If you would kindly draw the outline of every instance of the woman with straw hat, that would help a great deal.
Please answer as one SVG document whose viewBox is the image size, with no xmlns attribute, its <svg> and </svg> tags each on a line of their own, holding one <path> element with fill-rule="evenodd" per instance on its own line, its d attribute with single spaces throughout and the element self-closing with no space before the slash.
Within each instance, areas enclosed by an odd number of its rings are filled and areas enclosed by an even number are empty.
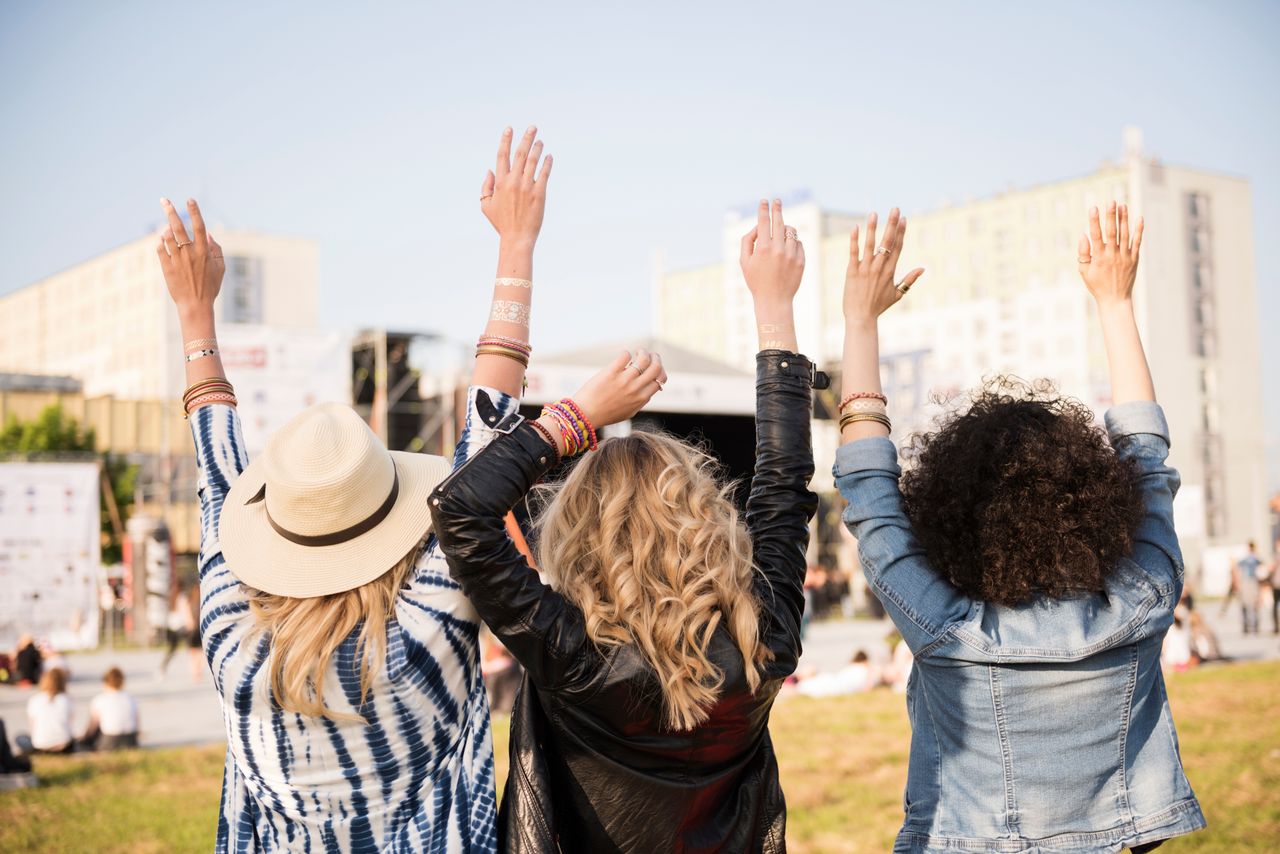
<svg viewBox="0 0 1280 854">
<path fill-rule="evenodd" d="M 187 201 L 191 232 L 171 203 L 162 201 L 169 222 L 157 249 L 166 284 L 177 307 L 185 343 L 188 390 L 183 399 L 195 438 L 202 520 L 200 625 L 204 650 L 222 701 L 228 741 L 217 841 L 217 851 L 492 851 L 496 845 L 494 768 L 487 701 L 480 675 L 477 614 L 452 578 L 431 534 L 428 495 L 451 469 L 441 457 L 388 451 L 349 406 L 324 402 L 301 413 L 270 438 L 262 455 L 248 462 L 232 390 L 219 361 L 213 310 L 225 267 L 220 247 L 207 232 L 195 200 Z M 502 238 L 502 262 L 530 256 L 541 224 L 550 157 L 534 181 L 541 146 L 528 133 L 502 177 L 506 208 L 490 217 Z M 467 419 L 454 462 L 460 465 L 493 436 L 489 427 L 517 409 L 506 350 L 527 352 L 527 324 L 522 334 L 479 348 Z M 496 286 L 494 316 L 527 315 L 531 287 Z M 504 274 L 529 279 L 528 261 Z"/>
</svg>

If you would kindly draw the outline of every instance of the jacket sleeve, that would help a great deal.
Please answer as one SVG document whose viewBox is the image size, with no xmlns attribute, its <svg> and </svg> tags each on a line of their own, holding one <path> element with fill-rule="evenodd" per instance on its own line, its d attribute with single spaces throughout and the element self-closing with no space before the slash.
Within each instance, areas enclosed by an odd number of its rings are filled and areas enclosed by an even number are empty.
<svg viewBox="0 0 1280 854">
<path fill-rule="evenodd" d="M 1150 401 L 1134 401 L 1115 406 L 1107 412 L 1104 419 L 1112 445 L 1120 459 L 1132 461 L 1137 467 L 1139 487 L 1143 497 L 1145 512 L 1134 535 L 1133 560 L 1153 577 L 1158 586 L 1171 590 L 1173 603 L 1179 600 L 1184 580 L 1184 565 L 1173 521 L 1173 502 L 1180 485 L 1179 472 L 1165 464 L 1170 448 L 1168 427 L 1160 405 Z"/>
<path fill-rule="evenodd" d="M 974 604 L 934 570 L 914 535 L 903 505 L 899 485 L 900 470 L 895 444 L 886 437 L 871 437 L 848 443 L 838 448 L 834 470 L 837 487 L 848 504 L 844 516 L 845 525 L 857 539 L 864 575 L 915 655 L 932 644 L 946 629 L 969 616 Z"/>
<path fill-rule="evenodd" d="M 214 404 L 198 408 L 189 419 L 194 442 L 197 467 L 197 491 L 200 507 L 201 529 L 198 569 L 200 593 L 199 626 L 203 649 L 213 674 L 216 687 L 222 691 L 223 662 L 237 647 L 237 640 L 247 632 L 251 624 L 248 597 L 243 587 L 227 566 L 220 546 L 220 515 L 226 497 L 232 485 L 249 463 L 239 416 L 235 407 L 222 404 Z"/>
<path fill-rule="evenodd" d="M 544 585 L 506 533 L 504 517 L 556 460 L 553 451 L 536 431 L 517 415 L 497 425 L 494 439 L 437 487 L 430 500 L 434 531 L 451 573 L 484 621 L 542 689 L 554 690 L 576 676 L 587 641 L 582 613 L 557 592 Z"/>
<path fill-rule="evenodd" d="M 746 524 L 752 542 L 756 569 L 754 590 L 761 609 L 761 641 L 773 652 L 774 660 L 765 668 L 772 678 L 785 677 L 794 671 L 801 651 L 800 630 L 804 606 L 803 583 L 807 568 L 806 554 L 809 538 L 809 522 L 817 509 L 817 496 L 807 487 L 814 470 L 811 437 L 813 367 L 806 357 L 781 350 L 766 350 L 757 354 L 756 409 L 756 465 L 747 504 Z"/>
</svg>

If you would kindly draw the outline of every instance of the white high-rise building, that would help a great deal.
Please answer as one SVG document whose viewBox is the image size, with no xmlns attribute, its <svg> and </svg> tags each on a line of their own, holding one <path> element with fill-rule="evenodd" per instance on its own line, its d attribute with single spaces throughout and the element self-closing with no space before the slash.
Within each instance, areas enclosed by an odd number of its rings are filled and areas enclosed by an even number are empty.
<svg viewBox="0 0 1280 854">
<path fill-rule="evenodd" d="M 899 272 L 923 265 L 927 273 L 910 295 L 881 318 L 882 372 L 898 437 L 927 423 L 930 397 L 977 386 L 988 374 L 1011 373 L 1027 379 L 1047 377 L 1100 412 L 1110 403 L 1107 364 L 1092 302 L 1077 273 L 1077 241 L 1086 228 L 1088 208 L 1116 199 L 1147 220 L 1134 300 L 1159 396 L 1172 427 L 1172 462 L 1183 474 L 1177 523 L 1190 570 L 1197 570 L 1205 548 L 1268 540 L 1261 369 L 1249 183 L 1241 177 L 1165 164 L 1141 153 L 1138 132 L 1128 131 L 1124 159 L 1088 175 L 924 212 L 907 211 L 910 226 Z M 719 264 L 659 275 L 655 287 L 656 336 L 735 365 L 750 366 L 756 344 L 749 300 L 737 262 L 739 239 L 754 223 L 754 210 L 726 217 Z M 851 224 L 864 218 L 826 213 L 810 202 L 785 209 L 806 247 L 807 267 L 797 303 L 797 326 L 802 348 L 826 365 L 838 368 L 843 334 L 841 299 Z M 829 421 L 814 428 L 819 477 L 824 478 L 838 440 Z"/>
<path fill-rule="evenodd" d="M 155 254 L 155 237 L 139 239 L 0 297 L 0 371 L 74 376 L 83 382 L 85 395 L 147 400 L 180 398 L 184 384 L 182 344 L 176 315 Z M 317 321 L 318 279 L 317 248 L 310 240 L 249 231 L 217 231 L 227 266 L 217 307 L 219 327 L 244 324 L 285 329 L 314 329 Z"/>
</svg>

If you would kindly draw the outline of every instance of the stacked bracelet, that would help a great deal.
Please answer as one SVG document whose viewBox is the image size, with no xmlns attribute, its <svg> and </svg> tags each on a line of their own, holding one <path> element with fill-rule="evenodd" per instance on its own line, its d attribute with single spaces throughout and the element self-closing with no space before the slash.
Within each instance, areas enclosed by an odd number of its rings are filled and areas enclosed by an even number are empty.
<svg viewBox="0 0 1280 854">
<path fill-rule="evenodd" d="M 887 415 L 879 412 L 853 412 L 842 416 L 839 423 L 839 428 L 842 432 L 846 426 L 856 423 L 866 421 L 871 421 L 880 424 L 885 427 L 887 431 L 892 431 L 891 421 Z"/>
<path fill-rule="evenodd" d="M 545 406 L 541 414 L 557 425 L 564 443 L 565 449 L 563 456 L 574 456 L 588 449 L 593 450 L 597 448 L 597 437 L 595 429 L 576 404 L 569 397 Z"/>
<path fill-rule="evenodd" d="M 183 395 L 184 418 L 189 416 L 192 411 L 199 406 L 209 403 L 226 403 L 232 405 L 237 403 L 233 387 L 225 378 L 215 377 L 198 381 L 189 386 Z"/>
<path fill-rule="evenodd" d="M 496 355 L 505 357 L 518 362 L 523 366 L 527 368 L 532 349 L 528 344 L 517 339 L 500 336 L 482 336 L 477 343 L 476 356 L 485 355 Z"/>
</svg>

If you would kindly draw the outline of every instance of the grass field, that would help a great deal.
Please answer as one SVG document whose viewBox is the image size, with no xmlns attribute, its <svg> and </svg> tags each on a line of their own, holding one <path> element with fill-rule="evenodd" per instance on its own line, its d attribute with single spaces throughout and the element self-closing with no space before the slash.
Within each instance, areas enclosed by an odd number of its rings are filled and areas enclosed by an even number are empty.
<svg viewBox="0 0 1280 854">
<path fill-rule="evenodd" d="M 123 854 L 150 854 L 210 851 L 217 812 L 223 749 L 213 747 L 80 757 L 43 757 L 38 761 L 40 788 L 0 794 L 0 851 Z M 888 851 L 899 823 L 909 737 L 902 697 L 884 692 L 829 700 L 786 698 L 774 711 L 772 728 L 789 806 L 789 850 L 800 853 Z M 1169 687 L 1188 774 L 1208 817 L 1210 830 L 1167 844 L 1160 852 L 1262 852 L 1280 848 L 1280 662 L 1213 667 L 1170 677 Z M 506 772 L 506 727 L 499 721 L 495 737 L 501 780 Z"/>
</svg>

